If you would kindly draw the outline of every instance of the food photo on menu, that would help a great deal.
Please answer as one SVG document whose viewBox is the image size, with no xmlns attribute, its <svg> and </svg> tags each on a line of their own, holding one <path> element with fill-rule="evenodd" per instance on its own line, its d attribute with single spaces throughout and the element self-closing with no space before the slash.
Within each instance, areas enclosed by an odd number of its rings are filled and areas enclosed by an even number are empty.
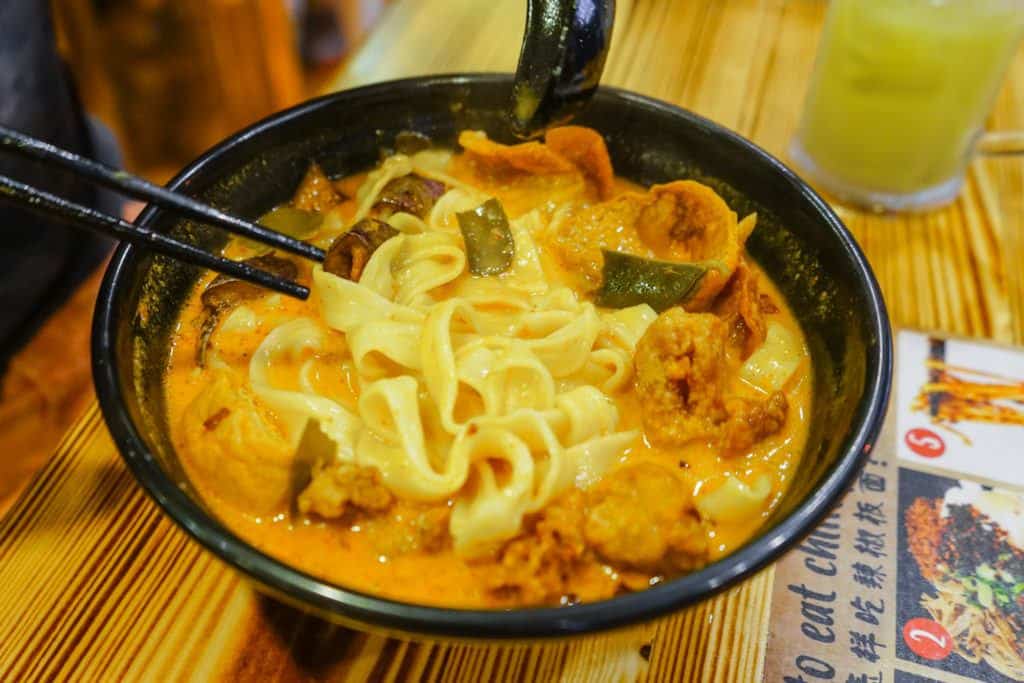
<svg viewBox="0 0 1024 683">
<path fill-rule="evenodd" d="M 904 637 L 898 645 L 907 651 L 903 656 L 944 662 L 943 669 L 984 680 L 1024 680 L 1024 495 L 967 481 L 961 481 L 905 470 L 901 483 L 901 546 L 899 619 Z"/>
<path fill-rule="evenodd" d="M 933 466 L 1015 485 L 1024 485 L 1024 468 L 1007 466 L 1020 451 L 1024 420 L 1024 354 L 1012 347 L 907 332 L 898 336 L 897 344 L 901 367 L 896 380 L 898 401 L 897 418 L 900 437 L 897 447 L 901 461 L 921 466 Z"/>
</svg>

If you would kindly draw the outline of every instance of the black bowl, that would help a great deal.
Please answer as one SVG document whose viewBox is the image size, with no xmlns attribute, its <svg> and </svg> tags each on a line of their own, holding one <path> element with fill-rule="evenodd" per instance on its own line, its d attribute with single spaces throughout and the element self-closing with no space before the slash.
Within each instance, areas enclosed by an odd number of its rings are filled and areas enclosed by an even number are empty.
<svg viewBox="0 0 1024 683">
<path fill-rule="evenodd" d="M 201 272 L 128 245 L 121 246 L 111 262 L 100 293 L 93 328 L 93 363 L 97 391 L 105 420 L 129 468 L 167 514 L 208 549 L 278 597 L 343 623 L 420 635 L 480 638 L 524 638 L 583 633 L 647 620 L 704 599 L 774 561 L 813 528 L 852 482 L 878 434 L 887 404 L 891 380 L 891 333 L 881 293 L 865 258 L 844 226 L 821 198 L 776 159 L 739 136 L 689 112 L 625 91 L 602 87 L 578 121 L 604 133 L 618 174 L 644 184 L 694 177 L 713 186 L 741 216 L 756 210 L 760 219 L 748 249 L 784 293 L 804 328 L 814 362 L 814 400 L 809 441 L 791 487 L 778 510 L 755 538 L 733 554 L 697 572 L 639 592 L 596 603 L 568 607 L 495 611 L 434 608 L 398 602 L 332 585 L 286 565 L 257 550 L 228 530 L 209 512 L 187 480 L 168 437 L 163 377 L 177 315 Z M 288 199 L 312 158 L 332 174 L 348 174 L 376 163 L 380 146 L 389 144 L 397 131 L 413 129 L 450 143 L 462 128 L 481 128 L 499 140 L 512 141 L 505 109 L 510 97 L 511 77 L 503 75 L 455 75 L 404 80 L 365 87 L 317 99 L 275 115 L 229 138 L 189 166 L 169 186 L 243 217 L 253 218 Z M 137 223 L 218 249 L 225 241 L 224 234 L 149 207 Z"/>
</svg>

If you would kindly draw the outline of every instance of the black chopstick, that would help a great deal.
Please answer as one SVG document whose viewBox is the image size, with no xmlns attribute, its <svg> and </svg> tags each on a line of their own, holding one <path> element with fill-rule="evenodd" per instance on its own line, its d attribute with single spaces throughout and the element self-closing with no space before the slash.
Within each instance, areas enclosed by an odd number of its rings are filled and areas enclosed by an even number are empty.
<svg viewBox="0 0 1024 683">
<path fill-rule="evenodd" d="M 309 289 L 297 283 L 280 278 L 250 265 L 211 254 L 195 246 L 135 225 L 4 176 L 0 174 L 0 198 L 14 201 L 33 211 L 47 215 L 55 216 L 111 237 L 149 248 L 164 255 L 262 286 L 290 296 L 302 299 L 308 298 Z"/>
<path fill-rule="evenodd" d="M 219 227 L 254 240 L 321 263 L 325 257 L 325 251 L 313 245 L 228 214 L 183 195 L 178 194 L 124 171 L 113 168 L 0 125 L 0 148 L 30 158 L 64 167 L 83 177 L 137 199 L 148 201 L 164 208 L 173 209 L 193 219 Z"/>
</svg>

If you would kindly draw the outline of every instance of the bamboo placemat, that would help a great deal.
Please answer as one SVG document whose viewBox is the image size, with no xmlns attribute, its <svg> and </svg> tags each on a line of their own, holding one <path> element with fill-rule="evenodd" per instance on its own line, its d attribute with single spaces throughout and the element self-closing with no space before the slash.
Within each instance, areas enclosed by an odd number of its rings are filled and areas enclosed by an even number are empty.
<svg viewBox="0 0 1024 683">
<path fill-rule="evenodd" d="M 489 647 L 460 644 L 415 644 L 335 627 L 261 597 L 164 518 L 135 483 L 118 456 L 93 406 L 67 435 L 51 460 L 0 525 L 0 680 L 75 678 L 86 680 L 223 680 L 600 681 L 755 681 L 761 678 L 774 569 L 770 569 L 713 600 L 650 625 L 577 640 Z M 731 127 L 782 157 L 795 128 L 826 5 L 819 0 L 619 0 L 616 34 L 604 81 L 683 105 Z M 1020 343 L 1024 340 L 1024 167 L 1018 160 L 976 162 L 962 198 L 950 208 L 921 216 L 881 217 L 840 210 L 876 269 L 896 325 L 938 329 Z M 332 84 L 332 89 L 403 76 L 458 70 L 509 70 L 514 66 L 525 5 L 521 0 L 453 0 L 443 3 L 403 0 L 392 6 L 380 27 Z M 996 126 L 1024 125 L 1024 56 L 1020 54 L 991 121 Z"/>
</svg>

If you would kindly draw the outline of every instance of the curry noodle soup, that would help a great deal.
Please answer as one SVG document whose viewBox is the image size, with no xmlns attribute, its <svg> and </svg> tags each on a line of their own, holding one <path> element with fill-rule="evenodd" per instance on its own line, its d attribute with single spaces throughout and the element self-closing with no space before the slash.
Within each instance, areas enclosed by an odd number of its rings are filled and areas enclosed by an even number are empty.
<svg viewBox="0 0 1024 683">
<path fill-rule="evenodd" d="M 225 253 L 311 285 L 310 301 L 291 300 L 221 276 L 202 281 L 180 317 L 166 381 L 169 424 L 189 477 L 211 509 L 237 534 L 269 554 L 324 580 L 406 602 L 455 607 L 511 607 L 599 600 L 697 569 L 737 549 L 755 534 L 788 487 L 807 436 L 813 376 L 803 334 L 781 294 L 743 249 L 757 216 L 738 217 L 711 188 L 687 179 L 643 189 L 614 176 L 604 141 L 594 130 L 570 126 L 549 130 L 545 141 L 506 146 L 472 130 L 459 135 L 460 152 L 435 147 L 423 136 L 405 132 L 370 173 L 331 180 L 313 163 L 291 202 L 264 215 L 262 223 L 327 248 L 327 260 L 317 267 L 237 239 Z"/>
</svg>

